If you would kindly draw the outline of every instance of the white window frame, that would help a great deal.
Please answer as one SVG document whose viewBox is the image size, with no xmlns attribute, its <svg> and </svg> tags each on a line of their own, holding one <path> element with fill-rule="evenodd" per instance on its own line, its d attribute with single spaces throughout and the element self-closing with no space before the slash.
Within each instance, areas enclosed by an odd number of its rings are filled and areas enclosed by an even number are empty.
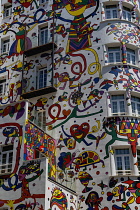
<svg viewBox="0 0 140 210">
<path fill-rule="evenodd" d="M 108 63 L 114 63 L 121 62 L 121 51 L 120 46 L 115 46 L 117 47 L 108 47 Z"/>
<path fill-rule="evenodd" d="M 5 79 L 1 79 L 0 77 L 0 95 L 1 95 L 5 94 L 6 88 L 6 77 Z"/>
<path fill-rule="evenodd" d="M 136 63 L 136 55 L 135 50 L 134 50 L 127 48 L 126 47 L 127 59 L 127 63 L 129 63 L 133 65 L 137 64 Z"/>
<path fill-rule="evenodd" d="M 48 26 L 43 26 L 39 28 L 39 44 L 40 46 L 48 43 Z"/>
<path fill-rule="evenodd" d="M 38 77 L 37 85 L 37 89 L 41 89 L 47 87 L 47 75 L 48 77 L 47 72 L 47 67 L 45 67 L 38 70 L 38 75 L 37 79 Z"/>
<path fill-rule="evenodd" d="M 8 53 L 9 52 L 10 44 L 10 38 L 5 39 L 3 41 L 3 38 L 1 42 L 2 48 L 2 55 L 4 53 Z"/>
<path fill-rule="evenodd" d="M 108 19 L 113 19 L 118 18 L 118 9 L 117 5 L 106 5 L 105 8 L 105 18 Z M 114 13 L 115 10 L 116 13 Z"/>
<path fill-rule="evenodd" d="M 8 17 L 12 15 L 12 4 L 8 5 L 4 5 L 4 11 L 3 16 L 4 18 Z"/>
<path fill-rule="evenodd" d="M 130 148 L 123 147 L 125 148 L 115 148 L 114 151 L 115 167 L 116 171 L 116 175 L 120 176 L 125 175 L 132 175 L 132 157 L 131 153 Z M 121 169 L 117 168 L 120 166 L 118 164 L 121 163 L 120 165 L 121 165 Z M 129 167 L 128 166 L 128 170 L 127 168 L 126 161 L 128 161 L 127 163 Z M 120 151 L 119 150 L 121 151 L 120 154 L 116 154 Z M 130 153 L 125 153 L 124 151 L 128 152 Z M 129 165 L 128 163 L 129 161 Z"/>
<path fill-rule="evenodd" d="M 140 98 L 135 96 L 131 95 L 131 105 L 132 111 L 132 115 L 140 116 Z"/>
<path fill-rule="evenodd" d="M 132 18 L 131 12 L 130 8 L 123 6 L 122 10 L 123 18 L 123 19 L 131 22 Z"/>
<path fill-rule="evenodd" d="M 12 171 L 13 154 L 13 144 L 8 144 L 10 145 L 4 145 L 0 146 L 0 174 L 4 174 L 11 173 Z M 9 150 L 3 151 L 4 148 L 8 147 L 6 148 L 11 147 Z M 12 154 L 11 159 L 10 158 L 10 154 Z M 3 157 L 5 156 L 6 158 Z"/>
<path fill-rule="evenodd" d="M 36 110 L 35 112 L 35 116 L 34 123 L 44 131 L 46 131 L 46 110 Z"/>
<path fill-rule="evenodd" d="M 111 100 L 111 113 L 113 116 L 122 115 L 126 115 L 126 108 L 125 95 L 123 94 L 113 95 L 113 94 L 110 96 Z M 121 106 L 122 102 L 124 102 L 123 109 L 125 110 L 121 110 L 122 107 Z M 116 106 L 117 112 L 115 112 L 113 107 Z M 124 96 L 123 97 L 123 98 L 120 97 Z M 116 100 L 115 98 L 116 96 Z"/>
</svg>

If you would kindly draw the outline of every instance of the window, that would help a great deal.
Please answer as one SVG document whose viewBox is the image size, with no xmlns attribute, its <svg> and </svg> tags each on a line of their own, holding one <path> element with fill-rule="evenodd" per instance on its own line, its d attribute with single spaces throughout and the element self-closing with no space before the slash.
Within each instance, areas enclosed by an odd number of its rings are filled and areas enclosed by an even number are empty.
<svg viewBox="0 0 140 210">
<path fill-rule="evenodd" d="M 140 98 L 133 96 L 131 96 L 131 100 L 132 112 L 133 114 L 140 115 Z"/>
<path fill-rule="evenodd" d="M 118 17 L 117 10 L 117 6 L 115 5 L 108 5 L 110 6 L 106 6 L 105 11 L 106 19 L 110 19 L 117 18 Z"/>
<path fill-rule="evenodd" d="M 42 28 L 40 28 L 39 37 L 39 45 L 43 45 L 47 43 L 48 43 L 48 27 L 46 26 Z"/>
<path fill-rule="evenodd" d="M 12 167 L 13 153 L 13 145 L 3 145 L 5 146 L 1 146 L 0 149 L 0 174 L 9 173 L 12 171 Z"/>
<path fill-rule="evenodd" d="M 137 157 L 138 169 L 140 173 L 140 150 L 138 148 L 137 151 Z"/>
<path fill-rule="evenodd" d="M 9 51 L 10 39 L 5 39 L 7 40 L 2 40 L 2 53 L 5 53 Z"/>
<path fill-rule="evenodd" d="M 130 157 L 130 153 L 129 148 L 124 148 L 126 149 L 115 149 L 115 160 L 116 174 L 119 175 L 130 175 L 132 171 L 131 172 Z"/>
<path fill-rule="evenodd" d="M 12 13 L 12 5 L 4 5 L 4 16 L 3 14 L 4 18 L 5 18 L 11 15 Z"/>
<path fill-rule="evenodd" d="M 118 115 L 118 113 L 121 113 L 123 116 L 125 113 L 125 106 L 124 95 L 112 95 L 111 98 L 111 106 L 112 114 L 114 115 Z"/>
<path fill-rule="evenodd" d="M 47 68 L 43 68 L 39 70 L 38 73 L 38 89 L 45 88 L 47 85 Z"/>
<path fill-rule="evenodd" d="M 42 152 L 37 149 L 35 149 L 34 154 L 34 159 L 45 157 L 45 156 Z"/>
<path fill-rule="evenodd" d="M 4 94 L 5 93 L 6 83 L 6 79 L 2 79 L 4 80 L 0 80 L 0 95 Z"/>
<path fill-rule="evenodd" d="M 37 110 L 35 114 L 36 118 L 35 116 L 35 124 L 38 125 L 44 132 L 46 129 L 46 111 L 44 110 Z"/>
<path fill-rule="evenodd" d="M 120 47 L 108 47 L 108 61 L 109 63 L 113 63 L 120 62 L 121 58 L 120 53 Z"/>
<path fill-rule="evenodd" d="M 123 6 L 123 19 L 130 21 L 131 21 L 131 10 L 128 8 Z"/>
<path fill-rule="evenodd" d="M 135 66 L 135 51 L 131 49 L 127 49 L 129 48 L 125 49 L 127 50 L 127 63 L 134 64 Z"/>
</svg>

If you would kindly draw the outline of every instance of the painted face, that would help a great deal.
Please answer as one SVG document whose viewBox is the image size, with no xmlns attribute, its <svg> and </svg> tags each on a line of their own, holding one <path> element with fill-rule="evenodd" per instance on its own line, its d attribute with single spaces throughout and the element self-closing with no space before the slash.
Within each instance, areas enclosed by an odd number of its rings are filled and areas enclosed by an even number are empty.
<svg viewBox="0 0 140 210">
<path fill-rule="evenodd" d="M 79 143 L 83 140 L 88 133 L 89 131 L 89 124 L 87 123 L 82 123 L 80 126 L 77 124 L 72 125 L 70 129 L 71 136 Z"/>
</svg>

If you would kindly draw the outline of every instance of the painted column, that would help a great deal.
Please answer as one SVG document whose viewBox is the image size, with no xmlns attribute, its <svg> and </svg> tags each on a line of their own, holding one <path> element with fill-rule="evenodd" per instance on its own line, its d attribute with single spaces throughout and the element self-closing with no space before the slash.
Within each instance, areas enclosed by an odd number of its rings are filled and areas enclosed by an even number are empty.
<svg viewBox="0 0 140 210">
<path fill-rule="evenodd" d="M 106 93 L 107 99 L 107 112 L 108 116 L 111 116 L 111 108 L 110 97 L 109 93 Z"/>
<path fill-rule="evenodd" d="M 123 64 L 126 64 L 127 63 L 127 59 L 126 50 L 125 42 L 122 42 L 122 60 Z"/>
</svg>

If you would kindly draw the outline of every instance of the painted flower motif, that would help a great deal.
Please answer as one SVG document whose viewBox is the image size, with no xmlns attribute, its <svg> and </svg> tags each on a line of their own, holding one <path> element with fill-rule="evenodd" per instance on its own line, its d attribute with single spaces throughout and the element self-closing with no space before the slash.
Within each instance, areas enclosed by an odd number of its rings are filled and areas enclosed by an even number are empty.
<svg viewBox="0 0 140 210">
<path fill-rule="evenodd" d="M 58 177 L 59 179 L 63 179 L 64 178 L 64 174 L 62 172 L 60 173 L 59 173 Z"/>
<path fill-rule="evenodd" d="M 68 171 L 68 176 L 69 178 L 73 178 L 74 174 L 74 172 L 72 171 Z"/>
</svg>

